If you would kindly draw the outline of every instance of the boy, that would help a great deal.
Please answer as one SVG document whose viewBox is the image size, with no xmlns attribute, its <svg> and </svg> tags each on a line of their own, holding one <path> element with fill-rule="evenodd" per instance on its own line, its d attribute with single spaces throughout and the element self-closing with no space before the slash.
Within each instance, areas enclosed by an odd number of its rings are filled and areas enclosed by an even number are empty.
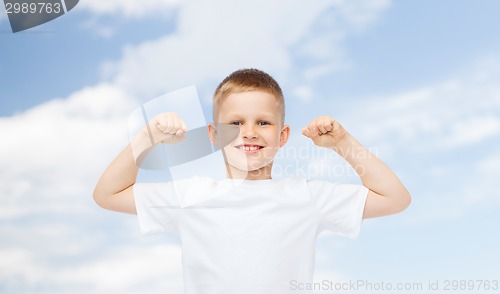
<svg viewBox="0 0 500 294">
<path fill-rule="evenodd" d="M 200 177 L 165 183 L 135 183 L 138 170 L 136 163 L 157 143 L 175 143 L 183 138 L 187 127 L 175 113 L 163 113 L 151 120 L 149 124 L 111 164 L 103 174 L 94 191 L 94 199 L 101 207 L 116 211 L 137 214 L 142 232 L 172 231 L 179 234 L 182 242 L 184 285 L 186 293 L 299 293 L 291 288 L 292 283 L 311 283 L 313 278 L 315 241 L 318 234 L 326 230 L 352 238 L 357 236 L 363 218 L 376 217 L 396 213 L 405 209 L 410 203 L 409 193 L 390 169 L 353 138 L 337 121 L 327 116 L 318 117 L 302 130 L 302 134 L 309 138 L 318 146 L 332 149 L 350 163 L 360 176 L 363 185 L 346 185 L 300 178 L 275 180 L 271 176 L 273 160 L 278 150 L 286 144 L 290 133 L 290 127 L 284 124 L 284 101 L 282 92 L 276 81 L 266 73 L 255 69 L 245 69 L 234 72 L 221 82 L 214 94 L 214 124 L 208 127 L 210 140 L 223 151 L 228 179 L 220 181 Z"/>
</svg>

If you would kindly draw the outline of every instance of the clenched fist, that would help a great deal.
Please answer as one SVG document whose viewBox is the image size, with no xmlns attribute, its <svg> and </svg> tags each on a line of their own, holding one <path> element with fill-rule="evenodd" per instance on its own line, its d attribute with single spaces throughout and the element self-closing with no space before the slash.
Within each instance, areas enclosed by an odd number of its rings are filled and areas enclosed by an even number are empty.
<svg viewBox="0 0 500 294">
<path fill-rule="evenodd" d="M 164 112 L 166 113 L 161 113 L 149 121 L 148 125 L 145 129 L 153 143 L 153 144 L 162 143 L 173 144 L 178 142 L 184 139 L 186 130 L 187 130 L 186 126 L 182 119 L 174 112 Z"/>
<path fill-rule="evenodd" d="M 338 143 L 344 138 L 346 137 L 347 133 L 345 129 L 341 125 L 341 124 L 329 116 L 321 116 L 316 118 L 307 126 L 302 129 L 302 134 L 309 138 L 313 141 L 315 145 L 323 147 L 332 148 L 336 148 Z"/>
</svg>

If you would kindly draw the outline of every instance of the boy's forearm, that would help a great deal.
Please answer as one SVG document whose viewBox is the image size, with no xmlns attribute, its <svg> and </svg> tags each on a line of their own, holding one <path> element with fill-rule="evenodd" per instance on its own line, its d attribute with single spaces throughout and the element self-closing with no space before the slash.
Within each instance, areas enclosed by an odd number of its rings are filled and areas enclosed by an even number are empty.
<svg viewBox="0 0 500 294">
<path fill-rule="evenodd" d="M 352 136 L 348 134 L 336 146 L 332 148 L 335 151 L 347 161 L 355 170 L 360 177 L 364 186 L 380 195 L 387 197 L 401 198 L 402 201 L 406 201 L 409 196 L 408 192 L 398 178 L 385 163 L 363 146 Z"/>
</svg>

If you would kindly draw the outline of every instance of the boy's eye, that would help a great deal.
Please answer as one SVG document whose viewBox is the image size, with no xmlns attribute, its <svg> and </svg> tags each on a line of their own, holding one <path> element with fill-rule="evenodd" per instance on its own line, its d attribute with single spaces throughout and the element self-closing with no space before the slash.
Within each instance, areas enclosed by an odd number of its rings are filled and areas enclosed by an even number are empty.
<svg viewBox="0 0 500 294">
<path fill-rule="evenodd" d="M 262 126 L 266 125 L 270 125 L 270 123 L 266 121 L 260 121 L 256 123 L 258 124 L 256 125 Z M 240 121 L 234 121 L 229 123 L 231 125 L 233 125 L 240 126 L 244 124 Z"/>
</svg>

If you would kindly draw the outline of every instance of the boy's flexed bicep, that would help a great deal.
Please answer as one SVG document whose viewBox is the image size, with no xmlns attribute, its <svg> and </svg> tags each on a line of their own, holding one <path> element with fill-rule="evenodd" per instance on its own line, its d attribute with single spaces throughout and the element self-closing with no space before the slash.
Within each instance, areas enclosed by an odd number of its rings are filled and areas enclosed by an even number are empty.
<svg viewBox="0 0 500 294">
<path fill-rule="evenodd" d="M 183 121 L 174 113 L 161 113 L 151 120 L 123 151 L 114 159 L 104 172 L 98 182 L 94 190 L 93 197 L 97 204 L 103 208 L 113 211 L 136 214 L 136 208 L 134 200 L 134 187 L 138 173 L 140 164 L 143 158 L 155 144 L 162 143 L 168 143 L 172 144 L 181 141 L 184 137 L 186 127 Z"/>
<path fill-rule="evenodd" d="M 369 190 L 365 207 L 363 218 L 367 218 L 383 216 L 400 212 L 407 208 L 411 202 L 411 197 L 408 191 L 395 174 L 385 163 L 367 149 L 350 134 L 335 120 L 328 116 L 322 116 L 315 119 L 301 131 L 305 136 L 311 138 L 316 145 L 329 148 L 335 151 L 348 162 L 359 175 L 363 185 Z"/>
</svg>

